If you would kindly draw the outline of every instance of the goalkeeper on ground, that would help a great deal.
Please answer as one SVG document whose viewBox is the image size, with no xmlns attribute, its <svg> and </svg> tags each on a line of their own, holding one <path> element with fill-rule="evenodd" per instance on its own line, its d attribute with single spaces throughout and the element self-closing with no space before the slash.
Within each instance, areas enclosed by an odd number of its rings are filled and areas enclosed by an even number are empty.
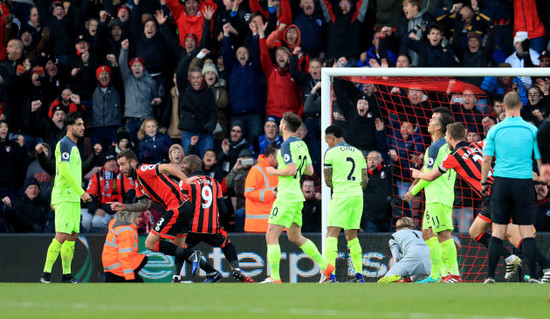
<svg viewBox="0 0 550 319">
<path fill-rule="evenodd" d="M 386 283 L 397 282 L 403 278 L 410 277 L 413 281 L 418 277 L 425 277 L 431 273 L 430 251 L 424 240 L 420 231 L 413 230 L 414 223 L 411 217 L 404 217 L 396 222 L 397 231 L 391 237 L 389 241 L 390 250 L 394 259 L 396 262 L 390 270 L 377 282 Z"/>
</svg>

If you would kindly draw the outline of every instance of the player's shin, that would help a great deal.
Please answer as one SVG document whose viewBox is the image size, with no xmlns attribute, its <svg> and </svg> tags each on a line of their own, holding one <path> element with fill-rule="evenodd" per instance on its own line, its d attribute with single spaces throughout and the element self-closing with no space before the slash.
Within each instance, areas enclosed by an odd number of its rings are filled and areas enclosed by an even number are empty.
<svg viewBox="0 0 550 319">
<path fill-rule="evenodd" d="M 445 241 L 440 244 L 441 248 L 442 260 L 444 255 L 445 257 L 446 267 L 448 272 L 452 275 L 459 275 L 459 271 L 458 267 L 456 246 L 454 240 L 452 238 Z"/>
<path fill-rule="evenodd" d="M 267 245 L 267 254 L 268 260 L 271 270 L 271 278 L 275 281 L 279 281 L 280 279 L 279 267 L 280 267 L 281 252 L 280 247 L 279 245 Z"/>
<path fill-rule="evenodd" d="M 335 265 L 336 257 L 337 259 L 338 249 L 337 245 L 338 243 L 338 238 L 336 237 L 327 237 L 325 241 L 325 258 L 326 262 Z"/>
<path fill-rule="evenodd" d="M 362 249 L 360 245 L 358 237 L 351 240 L 347 242 L 350 250 L 350 254 L 354 268 L 356 273 L 358 273 L 362 274 L 363 267 L 362 260 Z"/>
<path fill-rule="evenodd" d="M 54 238 L 48 248 L 47 253 L 44 269 L 43 271 L 46 273 L 51 273 L 52 269 L 53 266 L 59 255 L 61 250 L 62 244 L 60 243 Z"/>
<path fill-rule="evenodd" d="M 64 275 L 71 274 L 71 266 L 74 255 L 75 243 L 75 241 L 73 241 L 65 240 L 61 247 L 60 253 L 62 262 L 62 267 L 63 273 Z"/>
<path fill-rule="evenodd" d="M 429 248 L 430 252 L 431 270 L 431 275 L 430 275 L 432 279 L 438 279 L 440 278 L 441 268 L 441 254 L 440 245 L 437 237 L 433 237 L 427 240 L 426 239 L 426 243 Z"/>
</svg>

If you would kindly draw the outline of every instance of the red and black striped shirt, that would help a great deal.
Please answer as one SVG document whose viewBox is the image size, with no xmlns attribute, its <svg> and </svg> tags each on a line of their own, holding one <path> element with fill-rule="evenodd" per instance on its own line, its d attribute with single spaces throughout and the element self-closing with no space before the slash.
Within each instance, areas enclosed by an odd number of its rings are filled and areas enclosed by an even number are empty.
<svg viewBox="0 0 550 319">
<path fill-rule="evenodd" d="M 193 223 L 190 232 L 199 233 L 216 233 L 221 226 L 219 225 L 217 200 L 223 197 L 221 184 L 213 178 L 208 176 L 198 176 L 200 178 L 189 184 L 189 190 L 187 190 L 190 199 L 194 207 Z"/>
<path fill-rule="evenodd" d="M 449 169 L 454 169 L 459 176 L 474 190 L 479 197 L 482 197 L 481 187 L 480 183 L 481 179 L 481 170 L 483 159 L 483 155 L 482 151 L 484 142 L 472 143 L 468 145 L 468 143 L 464 141 L 457 143 L 454 151 L 444 159 L 438 168 L 441 173 L 445 173 Z M 493 171 L 491 167 L 488 177 L 488 182 L 491 186 L 493 182 Z"/>
<path fill-rule="evenodd" d="M 136 168 L 136 174 L 137 176 L 135 185 L 136 191 L 136 195 L 138 198 L 146 196 L 161 205 L 167 211 L 176 209 L 190 198 L 181 189 L 178 183 L 169 178 L 168 175 L 159 172 L 158 165 L 139 164 Z"/>
</svg>

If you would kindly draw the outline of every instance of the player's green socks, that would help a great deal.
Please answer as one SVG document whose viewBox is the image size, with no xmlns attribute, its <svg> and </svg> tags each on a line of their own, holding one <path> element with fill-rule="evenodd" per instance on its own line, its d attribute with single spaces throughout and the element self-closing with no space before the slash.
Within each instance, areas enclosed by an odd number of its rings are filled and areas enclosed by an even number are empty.
<svg viewBox="0 0 550 319">
<path fill-rule="evenodd" d="M 63 274 L 71 274 L 71 267 L 72 261 L 74 254 L 75 245 L 75 241 L 73 241 L 65 240 L 61 248 L 61 254 L 62 266 Z"/>
<path fill-rule="evenodd" d="M 267 256 L 268 260 L 271 270 L 271 278 L 276 281 L 280 280 L 280 276 L 279 269 L 280 265 L 281 253 L 280 245 L 267 245 Z"/>
<path fill-rule="evenodd" d="M 445 241 L 440 244 L 441 248 L 441 255 L 445 257 L 445 261 L 447 265 L 448 271 L 453 275 L 459 275 L 458 265 L 457 258 L 457 252 L 455 243 L 453 239 L 452 238 Z"/>
<path fill-rule="evenodd" d="M 323 270 L 327 268 L 327 263 L 315 245 L 311 240 L 307 239 L 305 243 L 299 247 L 306 253 L 306 254 L 318 263 L 321 268 Z"/>
<path fill-rule="evenodd" d="M 430 252 L 431 268 L 431 277 L 434 279 L 438 279 L 442 276 L 440 276 L 441 268 L 441 256 L 440 245 L 437 237 L 433 237 L 427 240 L 426 239 L 426 243 L 429 248 Z"/>
<path fill-rule="evenodd" d="M 338 249 L 337 245 L 338 243 L 338 238 L 334 237 L 327 237 L 325 240 L 325 261 L 330 264 L 335 265 L 336 257 L 337 259 Z"/>
<path fill-rule="evenodd" d="M 54 238 L 48 248 L 47 253 L 44 269 L 45 274 L 46 273 L 51 273 L 52 271 L 53 266 L 59 255 L 62 245 L 61 243 L 60 243 Z"/>
<path fill-rule="evenodd" d="M 351 239 L 353 240 L 348 241 L 348 247 L 349 245 L 351 259 L 356 273 L 360 273 L 362 274 L 363 267 L 362 262 L 362 249 L 359 242 L 358 238 Z"/>
</svg>

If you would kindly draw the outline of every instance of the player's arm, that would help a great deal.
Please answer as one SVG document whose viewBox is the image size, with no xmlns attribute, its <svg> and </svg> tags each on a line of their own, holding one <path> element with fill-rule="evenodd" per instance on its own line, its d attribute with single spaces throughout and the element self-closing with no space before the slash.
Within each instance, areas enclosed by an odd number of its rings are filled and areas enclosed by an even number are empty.
<svg viewBox="0 0 550 319">
<path fill-rule="evenodd" d="M 82 196 L 85 192 L 84 190 L 75 179 L 71 173 L 70 170 L 69 165 L 70 165 L 68 161 L 61 161 L 59 165 L 59 171 L 60 175 L 64 178 L 67 184 L 80 196 Z"/>
<path fill-rule="evenodd" d="M 332 175 L 333 171 L 332 167 L 326 167 L 322 170 L 324 170 L 324 176 L 325 184 L 330 188 L 334 187 L 333 186 L 332 181 Z"/>
<path fill-rule="evenodd" d="M 363 189 L 368 185 L 368 168 L 364 167 L 363 169 L 362 167 L 362 176 L 361 185 Z"/>
<path fill-rule="evenodd" d="M 314 171 L 313 165 L 312 164 L 308 164 L 306 167 L 305 172 L 304 170 L 304 175 L 311 176 L 313 175 Z"/>
<path fill-rule="evenodd" d="M 118 202 L 106 202 L 112 207 L 110 208 L 114 211 L 127 211 L 142 212 L 146 210 L 150 207 L 151 203 L 150 199 L 144 196 L 139 198 L 137 203 L 127 204 L 122 203 Z"/>
<path fill-rule="evenodd" d="M 159 173 L 161 174 L 166 173 L 168 174 L 176 177 L 181 181 L 186 182 L 184 183 L 189 183 L 188 177 L 177 167 L 175 165 L 169 164 L 159 164 L 157 167 Z"/>
<path fill-rule="evenodd" d="M 392 256 L 396 262 L 400 260 L 399 248 L 396 241 L 394 240 L 393 235 L 389 241 L 390 250 L 392 254 Z"/>
<path fill-rule="evenodd" d="M 288 163 L 286 168 L 280 169 L 276 169 L 271 167 L 267 167 L 266 169 L 269 175 L 286 176 L 295 176 L 297 172 L 297 170 L 296 163 Z"/>
<path fill-rule="evenodd" d="M 436 170 L 429 171 L 425 172 L 422 172 L 416 169 L 411 169 L 412 173 L 412 177 L 415 178 L 427 181 L 432 181 L 436 179 L 443 174 L 440 170 L 439 168 Z"/>
</svg>

